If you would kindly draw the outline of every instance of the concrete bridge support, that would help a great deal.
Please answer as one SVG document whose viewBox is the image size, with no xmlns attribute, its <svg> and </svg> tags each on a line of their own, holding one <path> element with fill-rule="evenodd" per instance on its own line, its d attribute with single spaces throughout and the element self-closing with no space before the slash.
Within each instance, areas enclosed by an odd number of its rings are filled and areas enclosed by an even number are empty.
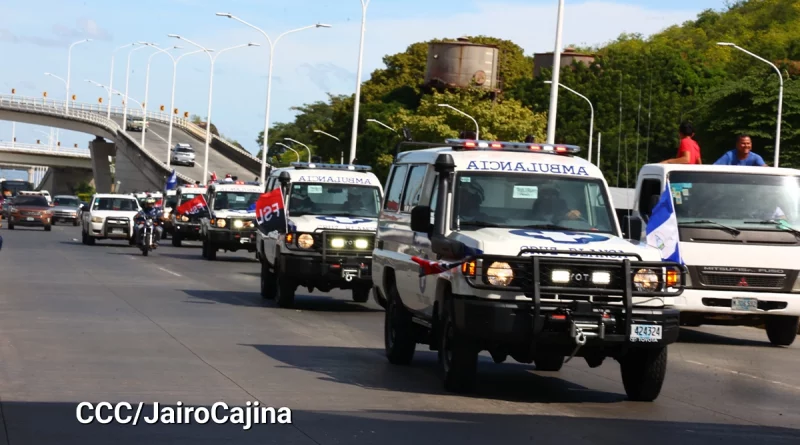
<svg viewBox="0 0 800 445">
<path fill-rule="evenodd" d="M 89 148 L 91 153 L 92 163 L 92 167 L 96 190 L 99 193 L 111 193 L 112 178 L 109 157 L 116 157 L 116 148 L 114 143 L 108 142 L 99 136 L 89 143 Z"/>
<path fill-rule="evenodd" d="M 61 167 L 53 167 L 48 170 L 36 190 L 48 190 L 52 197 L 59 194 L 66 195 L 73 195 L 80 184 L 84 182 L 91 183 L 93 174 L 93 171 L 83 168 Z"/>
</svg>

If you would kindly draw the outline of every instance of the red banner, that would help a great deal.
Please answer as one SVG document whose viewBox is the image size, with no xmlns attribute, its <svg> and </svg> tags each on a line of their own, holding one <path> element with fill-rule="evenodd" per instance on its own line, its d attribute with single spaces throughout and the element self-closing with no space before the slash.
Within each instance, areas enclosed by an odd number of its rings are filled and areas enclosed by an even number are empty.
<svg viewBox="0 0 800 445">
<path fill-rule="evenodd" d="M 197 195 L 190 200 L 185 202 L 179 206 L 176 210 L 176 214 L 190 215 L 194 215 L 199 213 L 207 209 L 207 204 L 203 195 Z"/>
<path fill-rule="evenodd" d="M 256 221 L 259 228 L 262 232 L 267 233 L 274 231 L 281 233 L 286 233 L 287 229 L 286 224 L 287 222 L 285 214 L 283 194 L 281 188 L 277 188 L 261 195 L 256 203 Z"/>
</svg>

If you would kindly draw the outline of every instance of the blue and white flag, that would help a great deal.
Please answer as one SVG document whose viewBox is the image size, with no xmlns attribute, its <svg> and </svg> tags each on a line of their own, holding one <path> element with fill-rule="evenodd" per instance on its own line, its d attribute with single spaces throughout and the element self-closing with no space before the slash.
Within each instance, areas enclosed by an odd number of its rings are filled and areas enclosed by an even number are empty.
<svg viewBox="0 0 800 445">
<path fill-rule="evenodd" d="M 679 230 L 673 202 L 671 187 L 668 181 L 666 187 L 653 210 L 646 227 L 646 243 L 659 249 L 663 260 L 676 262 L 683 264 L 679 248 Z"/>
<path fill-rule="evenodd" d="M 168 178 L 166 183 L 165 190 L 171 190 L 176 188 L 177 186 L 177 175 L 175 170 L 173 169 L 171 174 Z"/>
</svg>

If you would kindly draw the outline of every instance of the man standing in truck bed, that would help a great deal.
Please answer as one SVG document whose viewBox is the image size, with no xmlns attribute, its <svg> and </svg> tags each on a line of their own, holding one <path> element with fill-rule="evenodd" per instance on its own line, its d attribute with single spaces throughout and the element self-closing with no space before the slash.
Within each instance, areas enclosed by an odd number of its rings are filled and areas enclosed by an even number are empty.
<svg viewBox="0 0 800 445">
<path fill-rule="evenodd" d="M 737 138 L 736 148 L 727 152 L 716 161 L 713 165 L 757 166 L 768 166 L 760 155 L 752 152 L 752 143 L 750 135 L 739 135 Z"/>
<path fill-rule="evenodd" d="M 696 141 L 693 140 L 694 133 L 694 129 L 691 123 L 685 122 L 680 125 L 679 130 L 680 143 L 676 158 L 666 160 L 661 162 L 663 164 L 701 164 L 701 155 L 700 148 Z"/>
</svg>

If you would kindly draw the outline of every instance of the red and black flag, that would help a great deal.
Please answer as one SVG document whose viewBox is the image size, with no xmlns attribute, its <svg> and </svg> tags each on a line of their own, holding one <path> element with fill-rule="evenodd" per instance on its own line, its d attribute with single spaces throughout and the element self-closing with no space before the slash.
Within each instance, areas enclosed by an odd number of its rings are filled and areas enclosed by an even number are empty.
<svg viewBox="0 0 800 445">
<path fill-rule="evenodd" d="M 190 200 L 185 202 L 178 206 L 176 210 L 176 214 L 187 215 L 195 215 L 208 209 L 208 207 L 204 195 L 200 194 Z"/>
<path fill-rule="evenodd" d="M 287 220 L 285 214 L 283 194 L 281 188 L 277 188 L 264 194 L 262 194 L 256 202 L 256 222 L 260 230 L 264 233 L 269 233 L 275 231 L 279 233 L 287 233 Z"/>
</svg>

